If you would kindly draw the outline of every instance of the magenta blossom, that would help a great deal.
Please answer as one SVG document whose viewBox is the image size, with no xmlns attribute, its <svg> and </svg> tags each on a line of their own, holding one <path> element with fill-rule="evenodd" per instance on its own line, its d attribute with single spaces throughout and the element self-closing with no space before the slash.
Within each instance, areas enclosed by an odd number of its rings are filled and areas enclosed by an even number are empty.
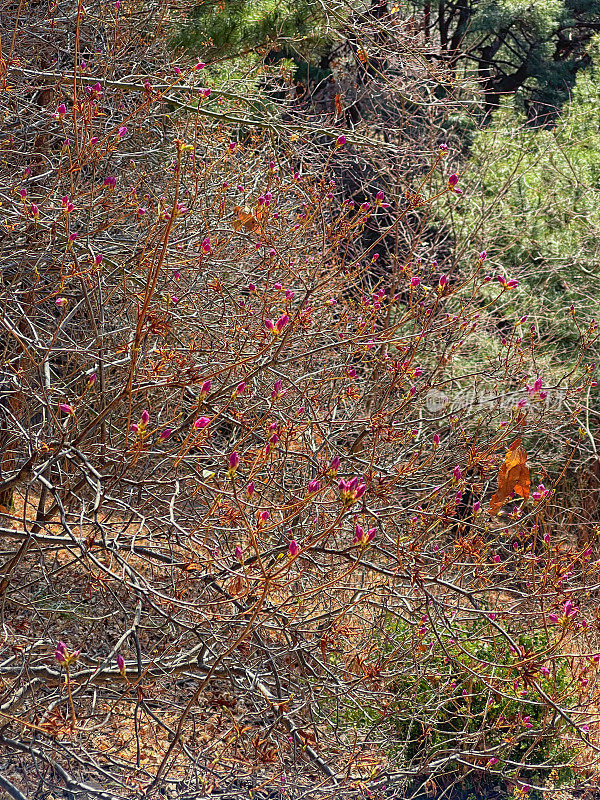
<svg viewBox="0 0 600 800">
<path fill-rule="evenodd" d="M 361 525 L 357 524 L 355 528 L 355 535 L 354 533 L 353 543 L 358 545 L 362 548 L 366 547 L 375 537 L 376 533 L 376 528 L 372 528 L 367 531 L 366 532 Z"/>
<path fill-rule="evenodd" d="M 195 420 L 194 424 L 194 428 L 198 429 L 202 429 L 206 427 L 210 424 L 210 418 L 203 416 L 202 416 Z"/>
<path fill-rule="evenodd" d="M 275 382 L 273 390 L 271 393 L 271 399 L 273 402 L 279 400 L 277 399 L 283 398 L 287 394 L 287 390 L 282 390 L 282 381 L 283 380 L 279 379 Z"/>
<path fill-rule="evenodd" d="M 62 665 L 68 668 L 70 664 L 76 660 L 81 653 L 81 649 L 74 650 L 70 654 L 65 644 L 62 640 L 57 643 L 54 656 L 56 660 Z"/>
<path fill-rule="evenodd" d="M 289 320 L 289 316 L 287 314 L 283 314 L 277 321 L 275 324 L 275 330 L 280 334 L 284 327 L 288 324 Z"/>
<path fill-rule="evenodd" d="M 296 557 L 300 551 L 300 547 L 298 543 L 293 538 L 289 545 L 289 552 L 291 557 Z"/>
<path fill-rule="evenodd" d="M 231 479 L 234 477 L 240 460 L 239 454 L 234 450 L 230 455 L 228 459 L 228 475 Z"/>
<path fill-rule="evenodd" d="M 337 138 L 336 143 L 336 147 L 342 147 L 346 144 L 346 139 L 345 135 L 342 134 Z"/>
<path fill-rule="evenodd" d="M 358 477 L 355 477 L 348 481 L 343 479 L 339 480 L 338 488 L 340 493 L 340 497 L 345 506 L 349 507 L 355 503 L 364 493 L 366 489 L 366 485 L 364 482 L 360 482 Z"/>
<path fill-rule="evenodd" d="M 554 624 L 559 624 L 566 626 L 579 612 L 579 608 L 573 605 L 571 600 L 568 598 L 563 607 L 563 611 L 561 616 L 555 613 L 548 614 L 549 621 Z"/>
<path fill-rule="evenodd" d="M 125 677 L 126 672 L 125 663 L 124 657 L 119 653 L 117 656 L 116 660 L 118 669 L 122 676 Z"/>
<path fill-rule="evenodd" d="M 65 662 L 66 658 L 67 649 L 65 643 L 62 641 L 58 641 L 55 651 L 55 658 L 58 662 L 62 664 Z"/>
<path fill-rule="evenodd" d="M 74 407 L 69 404 L 65 403 L 61 403 L 59 406 L 60 411 L 66 414 L 70 415 L 74 415 Z"/>
</svg>

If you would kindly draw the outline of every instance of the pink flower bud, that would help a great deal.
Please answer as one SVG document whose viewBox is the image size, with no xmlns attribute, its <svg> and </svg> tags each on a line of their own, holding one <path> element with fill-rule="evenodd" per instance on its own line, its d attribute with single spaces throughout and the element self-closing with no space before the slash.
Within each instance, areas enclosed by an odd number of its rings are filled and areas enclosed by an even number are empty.
<svg viewBox="0 0 600 800">
<path fill-rule="evenodd" d="M 337 138 L 336 143 L 336 147 L 342 147 L 346 144 L 346 139 L 345 135 L 342 134 Z"/>
<path fill-rule="evenodd" d="M 287 314 L 283 314 L 277 321 L 275 324 L 275 329 L 279 332 L 281 332 L 286 325 L 287 325 L 289 321 L 289 317 Z"/>
<path fill-rule="evenodd" d="M 57 307 L 62 308 L 67 307 L 65 306 L 69 303 L 68 302 L 67 298 L 61 297 L 60 297 L 56 299 L 55 303 Z"/>
<path fill-rule="evenodd" d="M 159 440 L 160 442 L 165 441 L 170 437 L 172 433 L 172 429 L 168 428 L 166 428 L 161 432 L 159 436 Z"/>
<path fill-rule="evenodd" d="M 234 550 L 234 554 L 235 556 L 238 561 L 242 561 L 243 556 L 242 551 L 242 550 L 239 545 L 237 545 Z"/>
<path fill-rule="evenodd" d="M 298 543 L 293 538 L 289 545 L 289 552 L 291 557 L 296 557 L 300 550 L 300 547 Z"/>
<path fill-rule="evenodd" d="M 238 453 L 235 451 L 230 454 L 228 461 L 229 466 L 229 470 L 234 471 L 236 470 L 239 464 L 240 458 Z"/>
<path fill-rule="evenodd" d="M 70 405 L 65 403 L 61 403 L 59 406 L 60 411 L 64 413 L 69 415 L 73 415 L 74 414 L 74 410 L 72 406 Z"/>
<path fill-rule="evenodd" d="M 211 251 L 210 239 L 207 236 L 202 242 L 201 248 L 203 253 L 208 255 Z"/>
<path fill-rule="evenodd" d="M 579 610 L 577 607 L 575 607 L 569 598 L 565 603 L 563 607 L 563 611 L 565 618 L 569 619 L 577 615 Z"/>
<path fill-rule="evenodd" d="M 55 658 L 60 664 L 64 664 L 66 660 L 67 654 L 67 649 L 65 643 L 62 641 L 58 641 L 55 651 Z"/>
<path fill-rule="evenodd" d="M 118 135 L 117 133 L 118 138 L 124 138 L 128 132 L 128 128 L 125 126 L 120 126 L 118 129 Z"/>
<path fill-rule="evenodd" d="M 116 660 L 118 669 L 122 676 L 124 677 L 126 672 L 125 667 L 125 661 L 123 656 L 119 653 L 117 656 Z"/>
<path fill-rule="evenodd" d="M 203 416 L 195 420 L 194 424 L 194 428 L 198 429 L 202 429 L 208 426 L 211 420 L 207 417 Z"/>
<path fill-rule="evenodd" d="M 150 414 L 148 410 L 144 410 L 141 415 L 140 419 L 142 425 L 147 425 L 150 419 Z"/>
</svg>

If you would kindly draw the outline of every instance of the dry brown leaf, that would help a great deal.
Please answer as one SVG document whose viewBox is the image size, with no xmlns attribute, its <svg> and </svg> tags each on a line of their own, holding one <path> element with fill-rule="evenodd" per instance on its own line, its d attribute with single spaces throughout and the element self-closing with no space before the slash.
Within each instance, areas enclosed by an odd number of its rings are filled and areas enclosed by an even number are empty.
<svg viewBox="0 0 600 800">
<path fill-rule="evenodd" d="M 498 489 L 490 501 L 489 512 L 491 516 L 495 516 L 504 504 L 514 493 L 527 500 L 529 496 L 530 482 L 529 470 L 526 464 L 527 458 L 527 453 L 521 445 L 521 439 L 517 438 L 510 446 L 498 473 Z"/>
<path fill-rule="evenodd" d="M 236 232 L 243 228 L 248 232 L 252 232 L 260 227 L 260 215 L 258 211 L 255 217 L 248 207 L 235 206 L 233 211 L 237 218 L 233 222 L 233 227 Z"/>
</svg>

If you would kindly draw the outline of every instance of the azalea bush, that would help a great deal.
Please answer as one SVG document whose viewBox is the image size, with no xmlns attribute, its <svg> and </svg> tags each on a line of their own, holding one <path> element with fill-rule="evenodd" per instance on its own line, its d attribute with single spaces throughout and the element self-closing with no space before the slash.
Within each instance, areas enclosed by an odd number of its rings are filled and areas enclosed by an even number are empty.
<svg viewBox="0 0 600 800">
<path fill-rule="evenodd" d="M 34 18 L 24 30 L 13 7 L 2 10 L 28 60 L 9 53 L 5 68 L 4 119 L 17 119 L 4 137 L 2 296 L 3 404 L 1 439 L 3 651 L 0 665 L 3 754 L 6 790 L 46 796 L 60 790 L 83 796 L 258 795 L 263 791 L 380 796 L 492 784 L 522 793 L 540 791 L 572 770 L 582 784 L 593 781 L 599 628 L 588 598 L 598 579 L 590 549 L 555 537 L 564 513 L 559 498 L 561 471 L 579 442 L 576 403 L 594 380 L 584 363 L 563 375 L 561 400 L 537 367 L 544 350 L 531 328 L 517 328 L 493 354 L 480 349 L 488 309 L 506 302 L 518 279 L 491 280 L 484 252 L 473 252 L 469 272 L 457 277 L 442 260 L 419 257 L 421 228 L 408 223 L 446 199 L 463 202 L 451 147 L 437 141 L 409 191 L 364 184 L 371 196 L 360 203 L 345 195 L 336 176 L 361 143 L 334 126 L 318 143 L 324 158 L 306 162 L 315 141 L 279 126 L 276 146 L 271 132 L 234 122 L 235 99 L 209 107 L 204 64 L 194 59 L 173 65 L 158 44 L 164 10 L 119 6 L 66 9 L 54 38 L 60 63 L 43 67 L 27 44 Z M 143 34 L 146 72 L 114 70 Z M 552 440 L 556 458 L 548 458 L 540 437 Z M 365 229 L 383 232 L 365 244 Z M 380 243 L 395 236 L 396 250 Z"/>
</svg>

